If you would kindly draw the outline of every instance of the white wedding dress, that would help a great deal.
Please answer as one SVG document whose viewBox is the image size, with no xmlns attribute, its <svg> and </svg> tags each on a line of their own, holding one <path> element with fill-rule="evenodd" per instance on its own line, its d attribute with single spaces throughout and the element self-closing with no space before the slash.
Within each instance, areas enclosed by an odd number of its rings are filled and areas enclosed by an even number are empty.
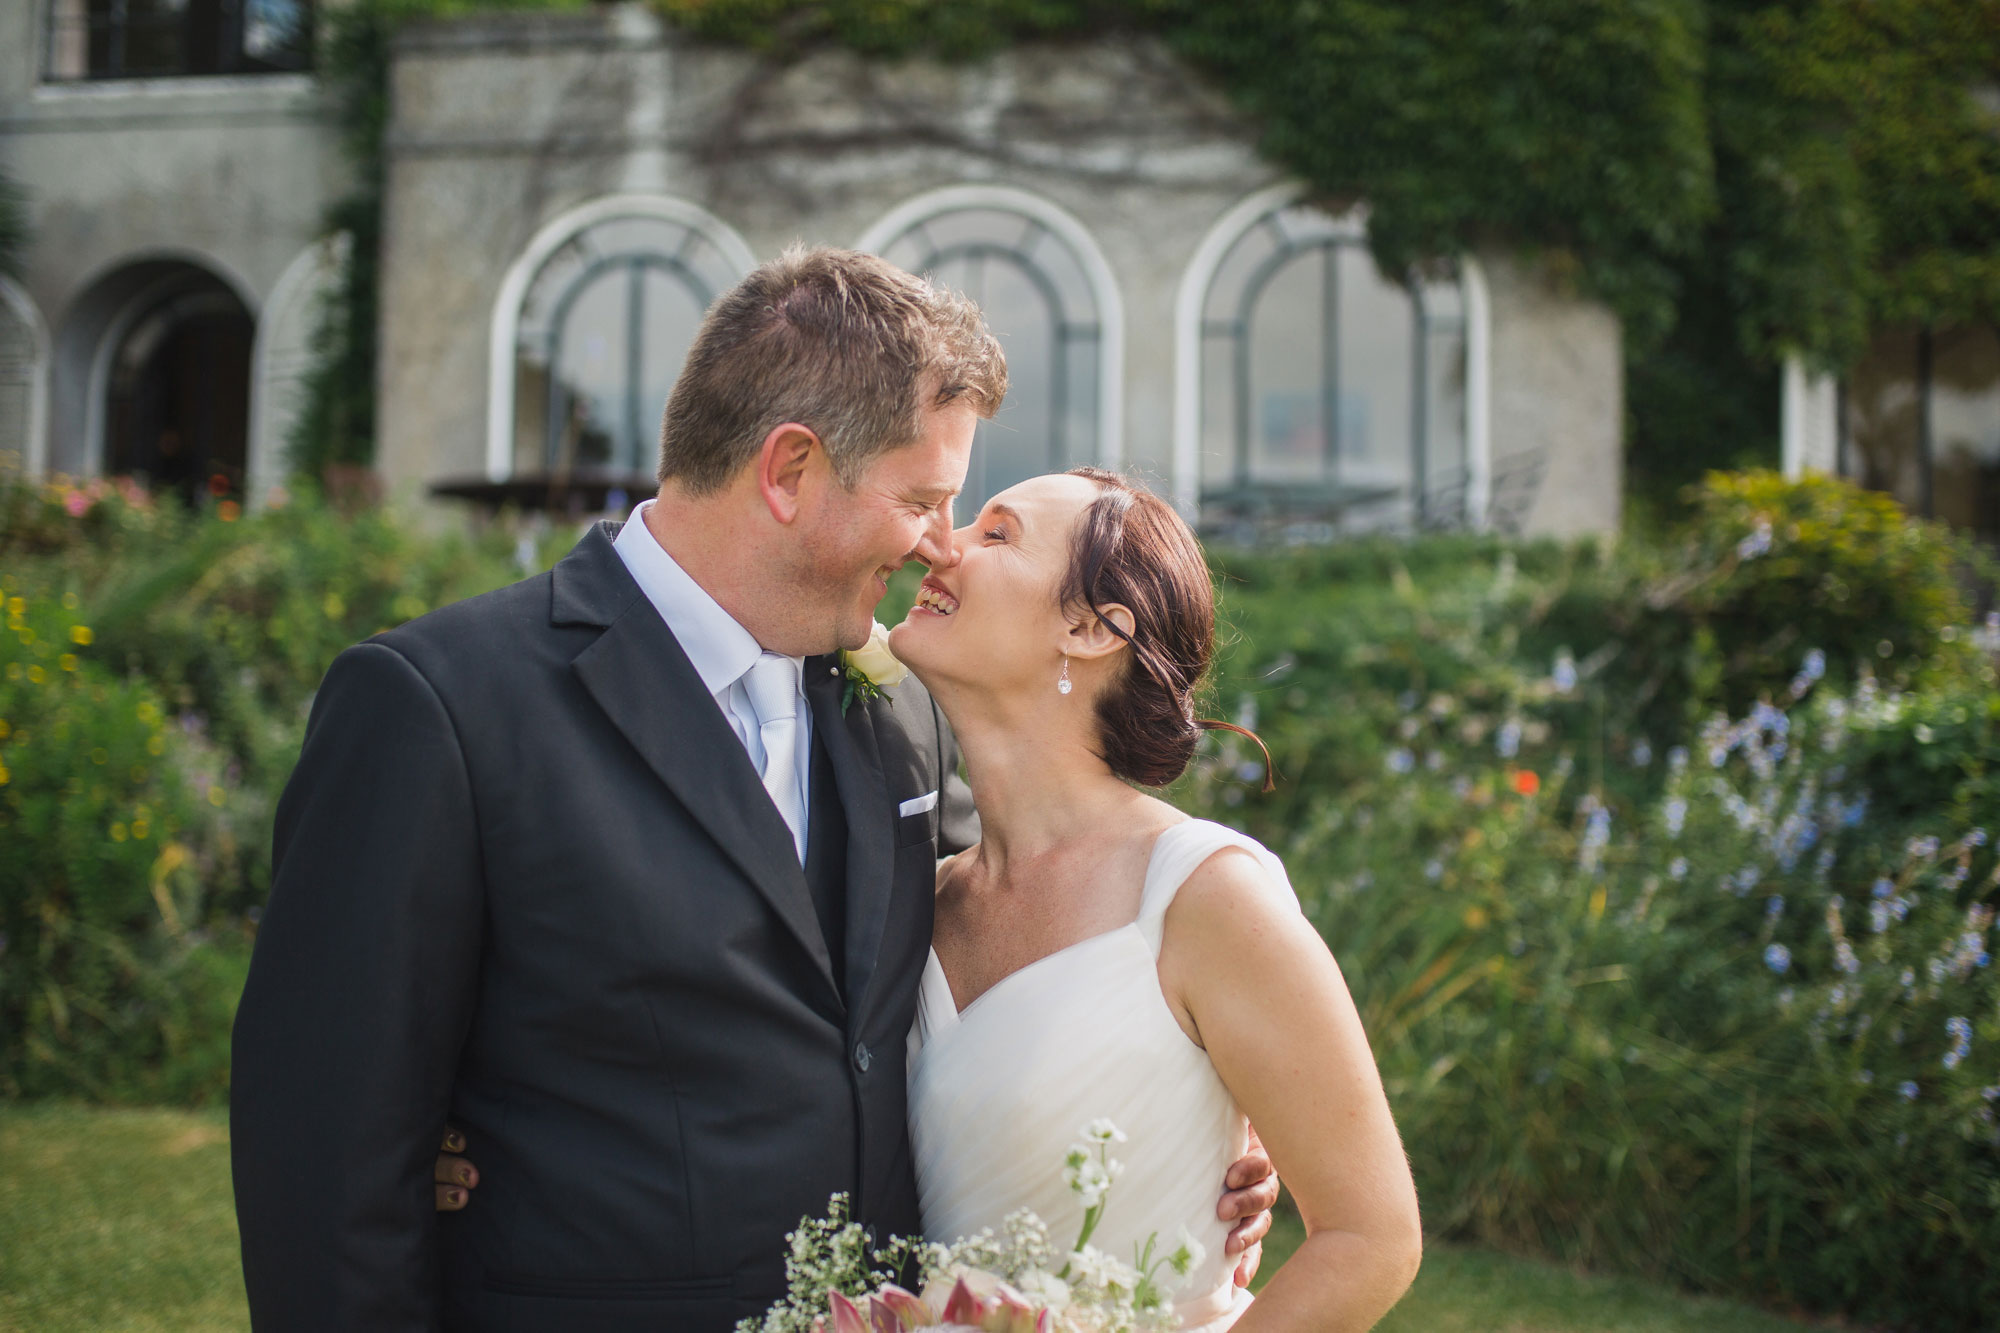
<svg viewBox="0 0 2000 1333">
<path fill-rule="evenodd" d="M 1183 1226 L 1206 1250 L 1205 1259 L 1182 1280 L 1163 1266 L 1158 1272 L 1185 1330 L 1222 1333 L 1251 1301 L 1233 1285 L 1234 1262 L 1222 1252 L 1230 1225 L 1215 1217 L 1225 1172 L 1247 1149 L 1247 1122 L 1204 1051 L 1181 1030 L 1160 988 L 1157 963 L 1166 912 L 1180 886 L 1203 861 L 1225 846 L 1251 851 L 1266 872 L 1269 890 L 1299 910 L 1281 861 L 1255 840 L 1212 822 L 1191 819 L 1165 829 L 1151 851 L 1138 920 L 1053 953 L 1009 975 L 959 1013 L 935 951 L 926 964 L 909 1060 L 909 1113 L 924 1226 L 928 1239 L 947 1243 L 1000 1224 L 1013 1211 L 1028 1207 L 1049 1223 L 1058 1246 L 1073 1242 L 1083 1219 L 1083 1205 L 1064 1180 L 1064 1155 L 1090 1121 L 1107 1117 L 1129 1137 L 1111 1151 L 1125 1165 L 1091 1245 L 1129 1264 L 1150 1234 L 1158 1233 L 1160 1252 L 1173 1252 Z"/>
</svg>

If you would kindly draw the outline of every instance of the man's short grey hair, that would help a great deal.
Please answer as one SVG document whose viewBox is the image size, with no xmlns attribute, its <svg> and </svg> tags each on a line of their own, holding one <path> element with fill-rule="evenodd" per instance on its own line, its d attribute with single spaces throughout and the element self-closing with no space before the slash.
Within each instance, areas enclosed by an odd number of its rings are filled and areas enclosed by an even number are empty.
<svg viewBox="0 0 2000 1333">
<path fill-rule="evenodd" d="M 873 457 L 918 441 L 926 408 L 964 400 L 983 419 L 995 415 L 1008 388 L 1005 357 L 974 302 L 870 255 L 832 248 L 795 246 L 747 275 L 710 307 L 666 405 L 661 433 L 659 477 L 697 495 L 718 491 L 756 456 L 765 438 L 779 425 L 798 422 L 818 435 L 840 484 L 852 489 Z"/>
</svg>

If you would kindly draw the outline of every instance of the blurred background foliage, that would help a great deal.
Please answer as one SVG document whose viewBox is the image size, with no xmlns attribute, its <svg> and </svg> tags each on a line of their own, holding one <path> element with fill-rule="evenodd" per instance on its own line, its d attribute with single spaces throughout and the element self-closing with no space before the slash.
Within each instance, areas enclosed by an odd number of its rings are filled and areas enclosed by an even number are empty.
<svg viewBox="0 0 2000 1333">
<path fill-rule="evenodd" d="M 2000 619 L 1987 608 L 1994 563 L 1962 539 L 1843 482 L 1715 474 L 1687 502 L 1692 519 L 1653 538 L 1562 546 L 1467 534 L 1213 555 L 1226 629 L 1210 710 L 1260 731 L 1281 777 L 1267 797 L 1253 747 L 1219 737 L 1171 796 L 1192 811 L 1241 825 L 1279 851 L 1361 1003 L 1438 1236 L 1927 1330 L 1984 1328 L 2000 1283 L 1986 1257 L 2000 1241 L 2000 986 L 1989 955 L 2000 871 L 1988 835 L 2000 810 Z M 223 503 L 193 514 L 120 484 L 0 479 L 0 1056 L 0 1094 L 204 1104 L 226 1097 L 228 1024 L 268 879 L 268 825 L 322 670 L 355 639 L 554 562 L 573 536 L 500 521 L 472 534 L 407 528 L 379 509 L 346 513 L 305 492 L 255 516 Z"/>
<path fill-rule="evenodd" d="M 341 513 L 309 491 L 252 517 L 229 500 L 195 514 L 119 480 L 34 482 L 0 469 L 0 595 L 8 619 L 0 641 L 0 1095 L 74 1094 L 112 1102 L 214 1102 L 226 1096 L 229 1026 L 269 875 L 269 837 L 276 797 L 296 760 L 312 695 L 330 660 L 347 645 L 441 605 L 545 567 L 568 545 L 499 523 L 474 536 L 412 530 L 386 509 Z"/>
</svg>

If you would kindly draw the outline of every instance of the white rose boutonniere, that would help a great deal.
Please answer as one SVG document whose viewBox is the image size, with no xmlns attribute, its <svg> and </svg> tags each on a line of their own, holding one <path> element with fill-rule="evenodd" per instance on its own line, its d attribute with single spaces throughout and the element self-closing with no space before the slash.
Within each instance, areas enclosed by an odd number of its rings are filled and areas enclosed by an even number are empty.
<svg viewBox="0 0 2000 1333">
<path fill-rule="evenodd" d="M 866 701 L 884 697 L 883 691 L 900 683 L 909 675 L 908 669 L 888 648 L 888 629 L 878 621 L 873 623 L 868 643 L 857 650 L 844 650 L 842 654 L 846 680 L 841 703 L 843 715 L 856 698 Z"/>
</svg>

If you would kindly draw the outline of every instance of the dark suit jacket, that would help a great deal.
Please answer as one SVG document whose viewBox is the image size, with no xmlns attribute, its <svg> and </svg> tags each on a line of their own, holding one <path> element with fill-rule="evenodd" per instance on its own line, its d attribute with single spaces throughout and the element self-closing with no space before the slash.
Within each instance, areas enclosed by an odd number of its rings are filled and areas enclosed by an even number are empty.
<svg viewBox="0 0 2000 1333">
<path fill-rule="evenodd" d="M 842 716 L 835 657 L 807 659 L 807 693 L 847 819 L 846 989 L 840 988 L 790 836 L 744 751 L 664 622 L 625 570 L 602 523 L 550 573 L 441 610 L 342 653 L 315 700 L 303 753 L 277 811 L 273 886 L 235 1028 L 231 1149 L 247 1286 L 255 1326 L 272 1330 L 726 1330 L 782 1294 L 783 1235 L 846 1190 L 860 1219 L 887 1233 L 920 1229 L 905 1114 L 905 1042 L 930 933 L 935 859 L 975 837 L 951 739 L 932 700 L 914 680 Z M 465 1213 L 434 1214 L 431 1166 L 446 1119 L 465 1129 L 483 1180 Z M 898 803 L 936 790 L 938 809 L 899 818 Z"/>
</svg>

